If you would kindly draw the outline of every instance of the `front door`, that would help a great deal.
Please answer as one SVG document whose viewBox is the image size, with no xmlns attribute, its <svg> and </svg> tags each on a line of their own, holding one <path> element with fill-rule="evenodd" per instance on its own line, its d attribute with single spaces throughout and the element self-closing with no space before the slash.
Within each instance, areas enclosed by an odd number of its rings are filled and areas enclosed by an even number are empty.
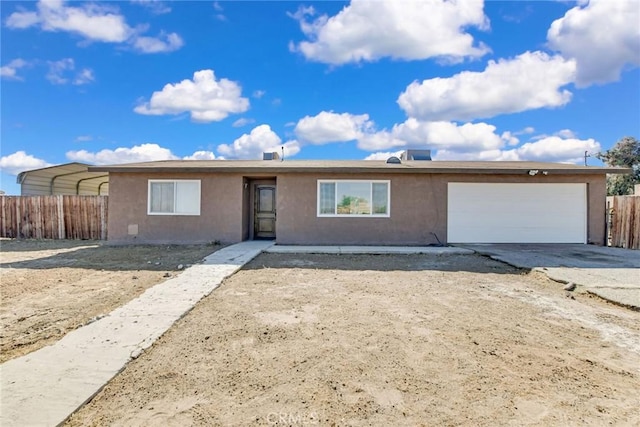
<svg viewBox="0 0 640 427">
<path fill-rule="evenodd" d="M 255 198 L 254 237 L 260 239 L 274 239 L 276 236 L 276 187 L 273 185 L 256 185 Z"/>
</svg>

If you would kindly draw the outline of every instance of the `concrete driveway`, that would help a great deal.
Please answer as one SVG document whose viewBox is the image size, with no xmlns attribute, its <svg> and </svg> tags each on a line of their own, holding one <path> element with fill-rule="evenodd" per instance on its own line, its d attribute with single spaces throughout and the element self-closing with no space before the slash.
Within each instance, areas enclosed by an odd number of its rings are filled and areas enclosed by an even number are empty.
<svg viewBox="0 0 640 427">
<path fill-rule="evenodd" d="M 554 280 L 565 283 L 575 283 L 578 287 L 608 300 L 640 311 L 640 251 L 580 244 L 472 244 L 464 247 L 517 267 L 541 271 Z"/>
</svg>

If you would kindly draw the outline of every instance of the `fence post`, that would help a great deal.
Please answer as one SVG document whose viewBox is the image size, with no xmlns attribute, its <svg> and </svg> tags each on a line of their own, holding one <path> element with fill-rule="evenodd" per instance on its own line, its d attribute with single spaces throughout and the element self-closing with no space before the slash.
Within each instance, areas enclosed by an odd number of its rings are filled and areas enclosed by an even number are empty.
<svg viewBox="0 0 640 427">
<path fill-rule="evenodd" d="M 58 232 L 58 239 L 64 239 L 66 235 L 65 226 L 64 216 L 63 203 L 63 195 L 56 195 L 57 214 L 57 218 L 58 226 L 57 224 Z"/>
</svg>

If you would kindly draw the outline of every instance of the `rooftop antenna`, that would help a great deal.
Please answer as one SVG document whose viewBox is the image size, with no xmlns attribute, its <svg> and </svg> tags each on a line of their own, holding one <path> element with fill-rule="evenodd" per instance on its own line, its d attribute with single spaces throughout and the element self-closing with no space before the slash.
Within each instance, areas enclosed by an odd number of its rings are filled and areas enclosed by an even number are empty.
<svg viewBox="0 0 640 427">
<path fill-rule="evenodd" d="M 587 166 L 587 158 L 590 157 L 591 157 L 588 153 L 588 151 L 585 151 L 584 156 L 584 166 Z"/>
<path fill-rule="evenodd" d="M 282 154 L 281 161 L 284 161 L 285 155 L 285 151 L 284 146 L 281 146 Z"/>
</svg>

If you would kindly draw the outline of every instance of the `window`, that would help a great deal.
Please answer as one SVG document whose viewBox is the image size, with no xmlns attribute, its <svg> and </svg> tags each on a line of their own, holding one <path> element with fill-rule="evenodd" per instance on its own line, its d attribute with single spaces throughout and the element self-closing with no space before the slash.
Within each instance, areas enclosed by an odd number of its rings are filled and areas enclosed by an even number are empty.
<svg viewBox="0 0 640 427">
<path fill-rule="evenodd" d="M 148 189 L 148 215 L 200 215 L 200 180 L 149 180 Z"/>
<path fill-rule="evenodd" d="M 343 217 L 390 217 L 389 181 L 349 180 L 318 180 L 318 197 L 317 216 Z"/>
</svg>

